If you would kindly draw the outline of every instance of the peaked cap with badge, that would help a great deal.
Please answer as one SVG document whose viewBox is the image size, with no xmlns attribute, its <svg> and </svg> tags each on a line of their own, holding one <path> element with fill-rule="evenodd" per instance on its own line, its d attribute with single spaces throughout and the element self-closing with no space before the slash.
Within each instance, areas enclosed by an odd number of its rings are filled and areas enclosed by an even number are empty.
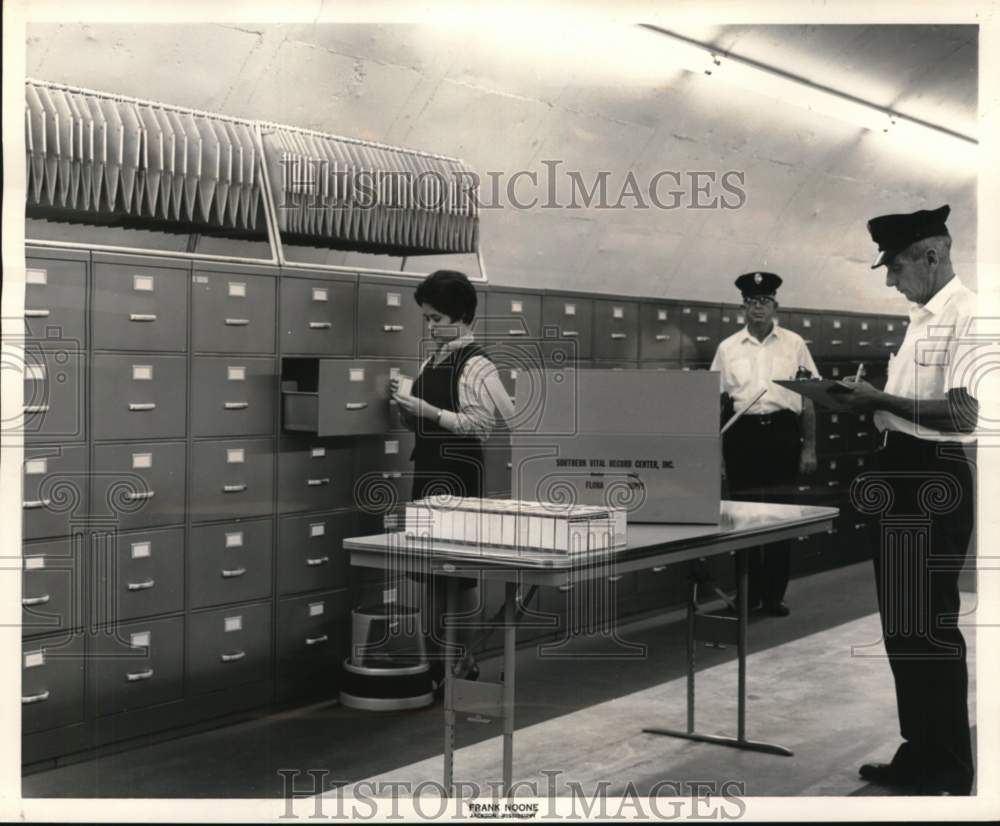
<svg viewBox="0 0 1000 826">
<path fill-rule="evenodd" d="M 741 275 L 736 279 L 735 284 L 745 298 L 760 296 L 774 296 L 778 288 L 782 283 L 782 279 L 778 275 L 768 272 L 751 272 Z"/>
<path fill-rule="evenodd" d="M 945 222 L 950 214 L 950 205 L 945 205 L 933 210 L 921 210 L 907 214 L 891 214 L 876 217 L 868 221 L 867 226 L 872 239 L 878 245 L 879 253 L 870 268 L 875 269 L 880 266 L 889 264 L 894 257 L 912 244 L 929 237 L 949 235 Z"/>
</svg>

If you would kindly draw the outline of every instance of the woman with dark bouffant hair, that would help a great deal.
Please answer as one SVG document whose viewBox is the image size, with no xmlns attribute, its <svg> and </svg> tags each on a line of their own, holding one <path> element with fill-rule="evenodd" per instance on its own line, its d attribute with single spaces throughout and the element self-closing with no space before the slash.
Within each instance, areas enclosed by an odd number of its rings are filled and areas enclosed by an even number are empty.
<svg viewBox="0 0 1000 826">
<path fill-rule="evenodd" d="M 472 329 L 478 303 L 475 288 L 463 273 L 440 269 L 428 276 L 418 287 L 414 296 L 422 311 L 434 352 L 424 361 L 409 395 L 399 395 L 400 381 L 392 378 L 389 387 L 407 426 L 415 432 L 412 500 L 438 494 L 468 497 L 484 496 L 484 442 L 498 424 L 498 414 L 505 422 L 513 416 L 514 406 L 501 382 L 496 367 L 474 340 Z M 432 618 L 444 617 L 445 582 L 442 577 L 428 578 L 428 609 Z M 473 614 L 477 601 L 476 580 L 460 579 L 458 615 Z M 439 649 L 431 666 L 441 688 L 444 668 Z M 468 656 L 463 662 L 470 664 L 461 676 L 475 680 L 479 669 Z M 435 621 L 431 649 L 442 637 Z M 458 628 L 459 643 L 467 645 L 467 635 Z"/>
</svg>

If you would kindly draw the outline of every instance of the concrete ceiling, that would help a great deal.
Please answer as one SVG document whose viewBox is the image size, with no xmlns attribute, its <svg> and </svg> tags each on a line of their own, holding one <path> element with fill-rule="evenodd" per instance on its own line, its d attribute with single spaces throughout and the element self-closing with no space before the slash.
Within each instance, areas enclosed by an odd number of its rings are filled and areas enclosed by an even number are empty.
<svg viewBox="0 0 1000 826">
<path fill-rule="evenodd" d="M 485 177 L 492 172 L 504 185 L 519 171 L 538 175 L 536 188 L 523 175 L 513 194 L 539 204 L 518 210 L 504 192 L 499 208 L 482 210 L 482 244 L 491 281 L 508 285 L 572 288 L 616 293 L 725 301 L 735 298 L 732 279 L 743 271 L 768 267 L 785 276 L 785 304 L 870 311 L 873 300 L 890 312 L 904 309 L 867 267 L 872 251 L 864 220 L 878 214 L 951 203 L 955 258 L 964 279 L 975 286 L 976 178 L 945 152 L 933 154 L 794 105 L 779 103 L 658 61 L 670 42 L 650 34 L 639 55 L 617 31 L 599 40 L 539 30 L 493 31 L 410 25 L 33 25 L 29 27 L 27 75 L 202 109 L 279 122 L 463 157 Z M 684 32 L 726 50 L 965 134 L 976 132 L 977 29 L 969 26 L 736 26 Z M 621 199 L 625 208 L 565 208 L 572 195 L 571 171 L 589 188 L 605 172 L 612 203 L 631 174 L 643 189 L 660 172 L 678 173 L 682 186 L 677 209 L 639 208 L 634 198 Z M 737 209 L 699 209 L 690 176 L 699 171 L 717 176 L 709 197 L 726 195 L 717 182 L 725 172 L 742 173 L 746 201 Z M 545 161 L 560 163 L 552 182 L 559 208 L 544 207 L 548 191 Z M 321 253 L 329 263 L 381 264 L 355 255 Z M 661 202 L 670 200 L 671 179 L 661 180 Z"/>
</svg>

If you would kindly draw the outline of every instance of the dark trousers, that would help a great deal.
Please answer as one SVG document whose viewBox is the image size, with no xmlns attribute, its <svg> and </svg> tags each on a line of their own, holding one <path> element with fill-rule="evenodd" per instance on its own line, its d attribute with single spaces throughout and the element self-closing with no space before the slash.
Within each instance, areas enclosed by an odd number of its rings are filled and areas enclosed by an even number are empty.
<svg viewBox="0 0 1000 826">
<path fill-rule="evenodd" d="M 764 416 L 743 415 L 723 436 L 723 451 L 730 498 L 739 501 L 776 502 L 791 502 L 792 486 L 797 477 L 801 448 L 798 415 L 788 410 Z M 749 552 L 749 600 L 751 605 L 761 602 L 773 606 L 782 601 L 788 584 L 790 569 L 791 542 L 785 541 Z"/>
<path fill-rule="evenodd" d="M 920 785 L 947 786 L 967 793 L 971 788 L 974 772 L 968 711 L 968 683 L 965 639 L 956 624 L 960 605 L 958 578 L 968 552 L 975 513 L 973 476 L 975 447 L 964 450 L 957 443 L 941 444 L 891 432 L 884 449 L 877 454 L 877 473 L 865 475 L 872 483 L 856 485 L 853 500 L 856 509 L 879 515 L 875 575 L 884 644 L 894 677 L 901 734 L 904 741 L 893 759 L 893 764 Z"/>
</svg>

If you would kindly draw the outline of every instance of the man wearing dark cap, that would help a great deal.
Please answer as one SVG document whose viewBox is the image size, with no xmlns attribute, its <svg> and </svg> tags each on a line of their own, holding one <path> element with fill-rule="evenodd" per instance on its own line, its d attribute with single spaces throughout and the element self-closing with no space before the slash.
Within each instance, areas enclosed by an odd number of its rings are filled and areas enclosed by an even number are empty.
<svg viewBox="0 0 1000 826">
<path fill-rule="evenodd" d="M 775 294 L 783 279 L 771 272 L 754 272 L 742 275 L 734 282 L 742 294 L 747 316 L 747 327 L 721 341 L 710 369 L 719 371 L 724 404 L 731 403 L 735 411 L 748 410 L 723 436 L 723 455 L 730 497 L 752 501 L 787 500 L 789 489 L 799 472 L 812 473 L 816 467 L 814 414 L 811 402 L 775 384 L 774 380 L 794 379 L 801 369 L 818 378 L 818 372 L 805 342 L 797 333 L 779 326 L 775 317 L 778 306 Z M 749 562 L 749 605 L 774 616 L 788 616 L 789 610 L 783 601 L 790 570 L 790 542 L 781 542 L 751 554 Z M 747 407 L 763 389 L 764 395 L 750 407 Z"/>
<path fill-rule="evenodd" d="M 975 346 L 965 339 L 975 314 L 976 296 L 955 276 L 950 258 L 951 239 L 945 224 L 949 206 L 934 210 L 881 216 L 868 221 L 869 231 L 880 252 L 871 268 L 886 266 L 886 285 L 901 292 L 913 305 L 907 332 L 896 356 L 891 358 L 884 392 L 863 381 L 846 380 L 847 398 L 856 411 L 874 411 L 874 422 L 884 435 L 882 449 L 876 454 L 878 471 L 856 479 L 851 494 L 857 508 L 872 502 L 864 493 L 869 486 L 884 503 L 875 569 L 883 639 L 895 683 L 902 742 L 890 763 L 863 764 L 859 774 L 869 782 L 921 793 L 970 794 L 974 775 L 967 700 L 968 688 L 965 641 L 957 625 L 960 603 L 958 577 L 968 551 L 975 513 L 973 479 L 978 402 L 970 393 Z"/>
</svg>

